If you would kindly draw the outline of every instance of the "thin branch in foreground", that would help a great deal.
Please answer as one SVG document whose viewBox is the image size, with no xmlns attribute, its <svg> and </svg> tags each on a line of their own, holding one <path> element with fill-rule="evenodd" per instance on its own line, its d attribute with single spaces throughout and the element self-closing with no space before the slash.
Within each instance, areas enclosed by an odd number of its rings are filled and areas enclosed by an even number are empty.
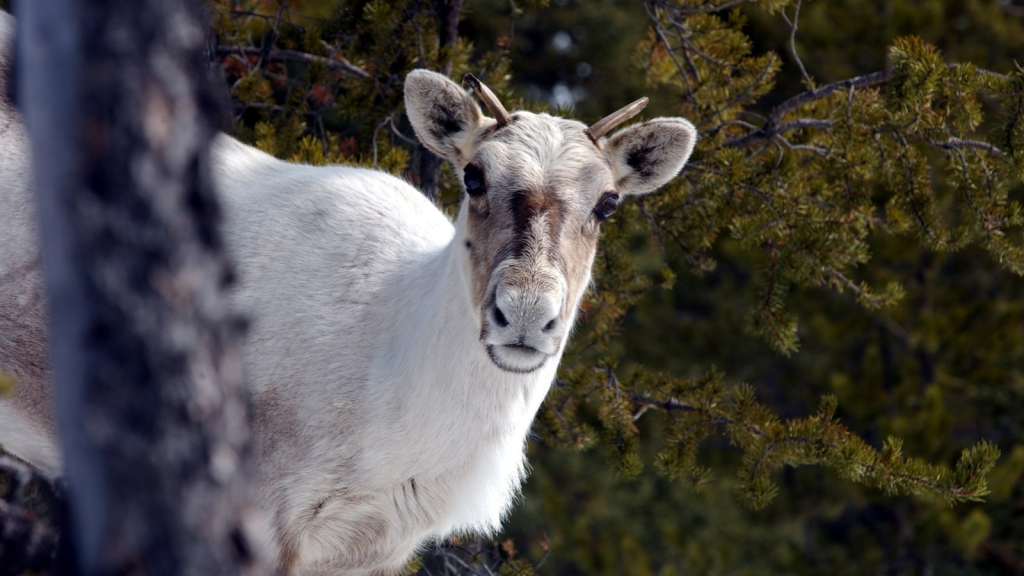
<svg viewBox="0 0 1024 576">
<path fill-rule="evenodd" d="M 798 28 L 798 21 L 802 0 L 797 0 L 794 13 L 792 20 L 787 16 L 784 9 L 782 11 L 782 17 L 790 27 L 790 50 L 793 57 L 799 68 L 807 86 L 813 93 L 815 90 L 814 85 L 801 60 L 797 52 L 795 44 L 795 39 Z"/>
<path fill-rule="evenodd" d="M 929 142 L 933 145 L 939 148 L 949 150 L 956 150 L 962 148 L 971 148 L 985 151 L 998 156 L 1006 156 L 1005 152 L 997 147 L 986 142 L 971 140 L 966 140 L 954 137 L 952 137 L 943 142 Z"/>
</svg>

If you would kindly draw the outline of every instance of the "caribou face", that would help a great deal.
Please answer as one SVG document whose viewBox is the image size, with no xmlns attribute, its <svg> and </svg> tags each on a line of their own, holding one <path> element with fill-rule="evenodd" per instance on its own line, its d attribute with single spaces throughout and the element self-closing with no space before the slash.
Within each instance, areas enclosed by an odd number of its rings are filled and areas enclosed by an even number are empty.
<svg viewBox="0 0 1024 576">
<path fill-rule="evenodd" d="M 416 71 L 407 76 L 405 92 L 408 115 L 419 138 L 431 150 L 450 161 L 462 179 L 465 192 L 459 216 L 456 240 L 464 246 L 474 308 L 479 312 L 481 342 L 494 364 L 503 370 L 522 374 L 534 371 L 559 354 L 590 276 L 601 221 L 610 216 L 623 196 L 651 192 L 679 173 L 695 143 L 695 131 L 689 122 L 676 118 L 661 118 L 622 130 L 609 138 L 602 138 L 611 128 L 637 114 L 647 102 L 643 98 L 589 128 L 579 122 L 521 111 L 509 115 L 488 88 L 469 75 L 466 80 L 495 116 L 486 119 L 468 94 L 448 79 L 432 72 Z"/>
<path fill-rule="evenodd" d="M 461 167 L 466 193 L 460 218 L 466 222 L 465 244 L 470 265 L 474 303 L 481 312 L 481 340 L 495 364 L 508 371 L 529 372 L 539 367 L 559 350 L 574 313 L 576 304 L 588 281 L 601 221 L 613 211 L 618 201 L 611 171 L 596 144 L 584 132 L 586 127 L 579 123 L 548 116 L 519 112 L 511 117 L 510 123 L 481 135 L 472 157 Z"/>
</svg>

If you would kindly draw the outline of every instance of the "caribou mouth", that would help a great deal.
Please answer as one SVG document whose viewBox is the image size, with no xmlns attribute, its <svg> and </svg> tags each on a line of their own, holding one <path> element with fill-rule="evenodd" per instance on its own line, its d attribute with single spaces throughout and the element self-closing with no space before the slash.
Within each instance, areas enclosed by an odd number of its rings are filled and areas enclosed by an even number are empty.
<svg viewBox="0 0 1024 576">
<path fill-rule="evenodd" d="M 504 371 L 519 374 L 525 374 L 533 372 L 542 367 L 548 358 L 548 355 L 532 347 L 519 343 L 507 345 L 487 345 L 486 349 L 491 360 L 497 367 Z"/>
</svg>

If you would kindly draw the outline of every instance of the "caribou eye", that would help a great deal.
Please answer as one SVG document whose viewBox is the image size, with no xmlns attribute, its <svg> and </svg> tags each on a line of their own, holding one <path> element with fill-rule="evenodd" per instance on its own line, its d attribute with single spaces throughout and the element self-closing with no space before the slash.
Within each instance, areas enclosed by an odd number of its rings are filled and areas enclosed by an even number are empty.
<svg viewBox="0 0 1024 576">
<path fill-rule="evenodd" d="M 464 169 L 464 182 L 467 193 L 471 196 L 479 196 L 485 193 L 486 189 L 483 170 L 476 165 L 470 164 Z"/>
<path fill-rule="evenodd" d="M 594 210 L 594 214 L 598 221 L 605 221 L 616 209 L 619 202 L 619 196 L 614 193 L 605 193 L 601 198 Z"/>
</svg>

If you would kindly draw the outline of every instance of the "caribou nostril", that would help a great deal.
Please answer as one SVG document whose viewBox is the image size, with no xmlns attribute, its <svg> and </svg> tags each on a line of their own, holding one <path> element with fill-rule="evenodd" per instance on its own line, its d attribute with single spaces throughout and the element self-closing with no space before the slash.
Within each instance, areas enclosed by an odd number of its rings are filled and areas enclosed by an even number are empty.
<svg viewBox="0 0 1024 576">
<path fill-rule="evenodd" d="M 508 320 L 496 304 L 494 307 L 494 315 L 495 321 L 499 327 L 503 328 L 508 326 L 509 324 Z"/>
<path fill-rule="evenodd" d="M 553 318 L 544 326 L 542 330 L 545 332 L 548 332 L 552 330 L 555 326 L 555 325 L 557 318 Z"/>
</svg>

